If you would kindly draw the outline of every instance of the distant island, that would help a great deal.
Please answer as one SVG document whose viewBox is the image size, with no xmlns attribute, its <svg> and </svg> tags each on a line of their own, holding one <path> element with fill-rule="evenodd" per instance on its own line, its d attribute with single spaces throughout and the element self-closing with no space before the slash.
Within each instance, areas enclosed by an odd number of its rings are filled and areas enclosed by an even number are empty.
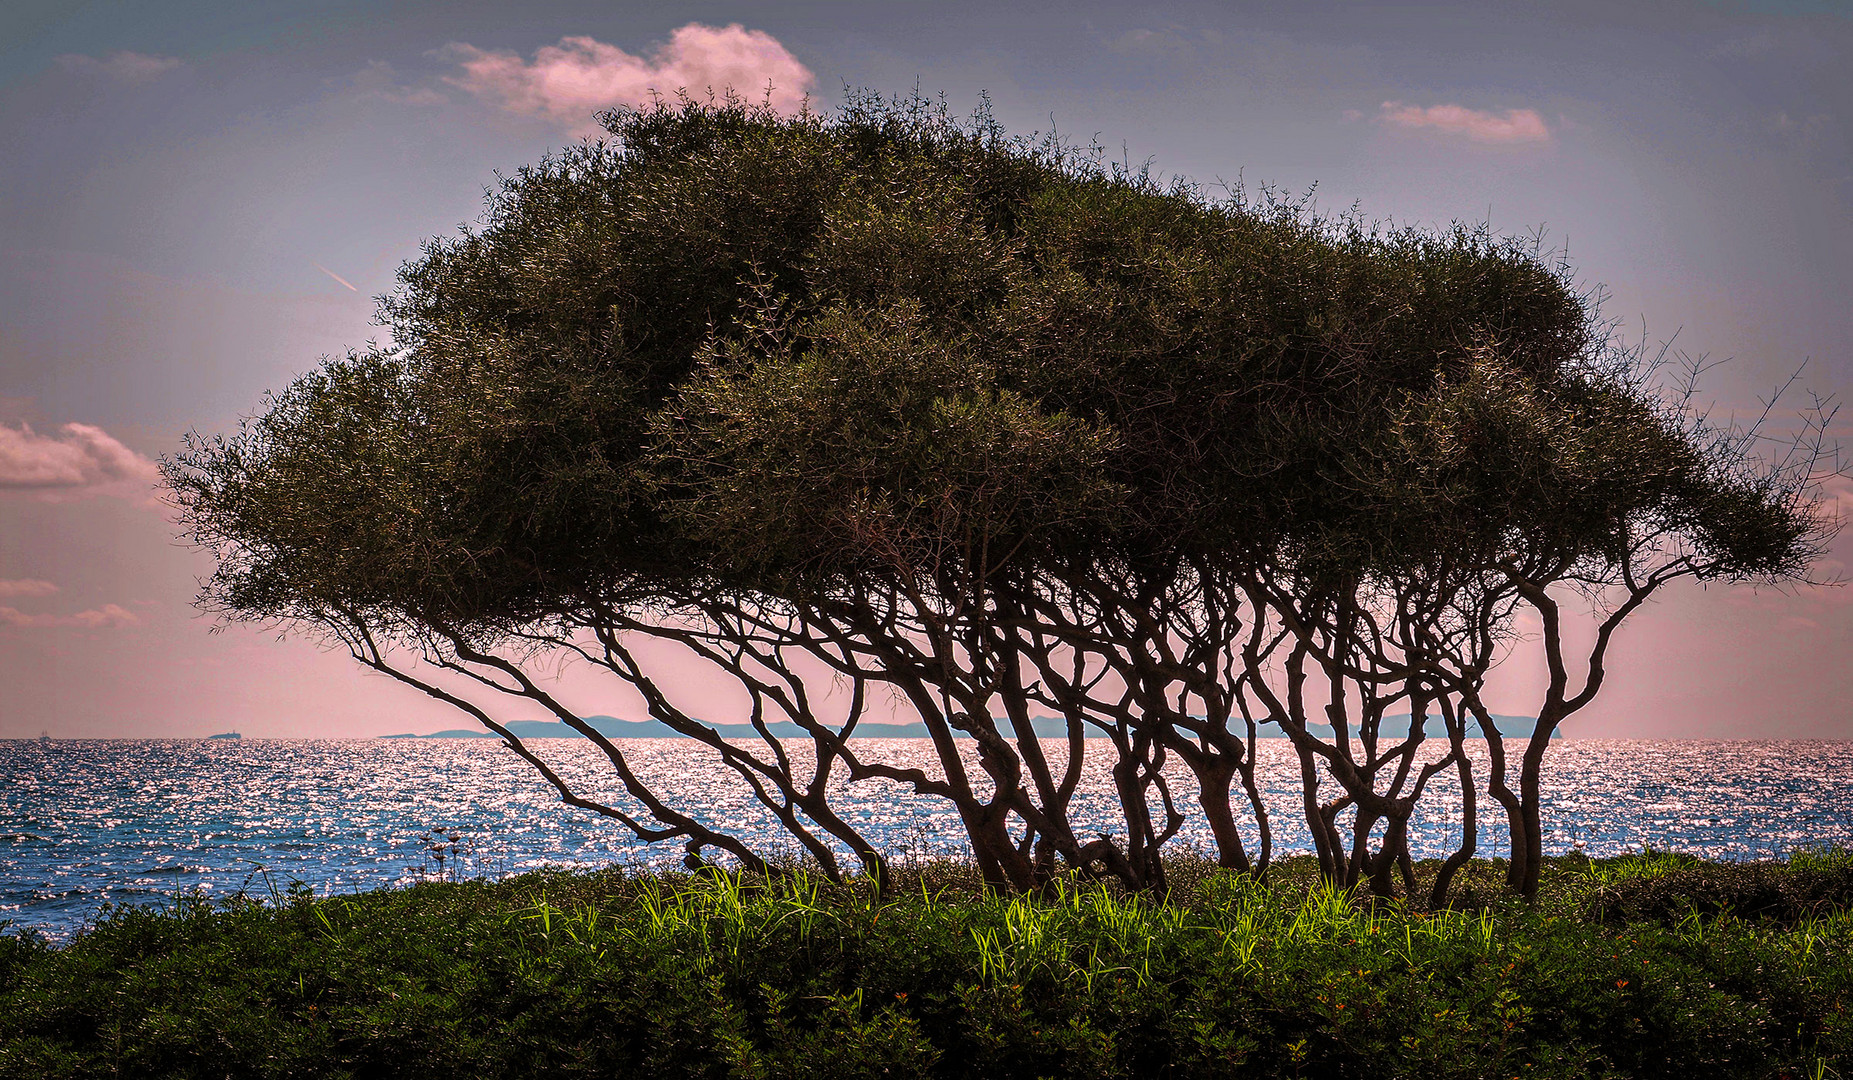
<svg viewBox="0 0 1853 1080">
<path fill-rule="evenodd" d="M 597 715 L 584 718 L 589 725 L 607 738 L 624 739 L 686 737 L 656 719 L 636 721 Z M 586 738 L 563 722 L 512 721 L 504 726 L 519 739 L 558 738 Z M 856 729 L 855 738 L 927 738 L 930 734 L 921 722 L 901 724 L 862 724 Z M 404 733 L 380 736 L 385 739 L 494 738 L 500 737 L 483 729 L 450 729 L 427 734 Z M 1493 718 L 1502 735 L 1523 737 L 1529 734 L 1536 718 L 1500 715 Z M 1058 717 L 1038 716 L 1031 720 L 1035 732 L 1041 738 L 1058 738 L 1066 735 L 1066 723 Z M 708 724 L 725 739 L 758 739 L 760 733 L 749 723 Z M 769 734 L 780 739 L 808 739 L 803 729 L 789 720 L 767 723 Z M 1386 717 L 1381 736 L 1400 739 L 1408 730 L 1409 714 Z M 1427 737 L 1445 739 L 1448 735 L 1440 717 L 1430 716 L 1424 729 Z M 1327 740 L 1333 736 L 1328 725 L 1308 725 L 1313 734 Z M 1277 726 L 1263 725 L 1260 733 L 1266 738 L 1285 738 Z M 1088 738 L 1105 738 L 1104 734 L 1090 727 Z"/>
</svg>

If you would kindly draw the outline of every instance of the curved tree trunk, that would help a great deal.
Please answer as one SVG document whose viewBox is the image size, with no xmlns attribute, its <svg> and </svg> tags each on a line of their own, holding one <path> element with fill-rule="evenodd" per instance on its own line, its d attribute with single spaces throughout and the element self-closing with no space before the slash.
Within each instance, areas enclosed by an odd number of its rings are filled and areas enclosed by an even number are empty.
<svg viewBox="0 0 1853 1080">
<path fill-rule="evenodd" d="M 1255 761 L 1251 751 L 1241 769 L 1244 788 L 1256 818 L 1259 849 L 1252 872 L 1259 881 L 1265 882 L 1271 865 L 1273 842 L 1271 820 L 1255 779 Z"/>
<path fill-rule="evenodd" d="M 1452 881 L 1460 869 L 1469 863 L 1477 851 L 1478 828 L 1477 815 L 1477 793 L 1470 762 L 1457 739 L 1456 766 L 1462 793 L 1462 842 L 1441 866 L 1430 892 L 1429 903 L 1430 910 L 1437 910 L 1445 906 Z"/>
<path fill-rule="evenodd" d="M 1248 872 L 1252 867 L 1235 820 L 1232 801 L 1237 768 L 1220 755 L 1192 770 L 1199 784 L 1198 803 L 1203 811 L 1218 853 L 1218 864 L 1224 868 Z"/>
<path fill-rule="evenodd" d="M 1526 836 L 1526 860 L 1521 872 L 1515 875 L 1514 889 L 1527 898 L 1535 898 L 1539 888 L 1543 858 L 1541 811 L 1541 780 L 1543 759 L 1556 725 L 1554 720 L 1547 722 L 1541 718 L 1521 759 L 1519 798 L 1519 808 L 1525 824 Z"/>
</svg>

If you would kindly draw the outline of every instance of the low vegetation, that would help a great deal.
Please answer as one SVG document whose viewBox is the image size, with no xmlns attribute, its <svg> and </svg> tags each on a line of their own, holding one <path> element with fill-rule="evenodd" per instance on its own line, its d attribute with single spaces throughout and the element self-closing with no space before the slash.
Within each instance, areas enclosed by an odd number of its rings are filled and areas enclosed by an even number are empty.
<svg viewBox="0 0 1853 1080">
<path fill-rule="evenodd" d="M 407 889 L 318 898 L 300 887 L 261 899 L 187 900 L 163 911 L 115 908 L 58 948 L 29 933 L 0 933 L 0 1076 L 114 1076 L 1293 1077 L 1837 1077 L 1853 1062 L 1853 854 L 1829 851 L 1774 864 L 1722 865 L 1676 856 L 1548 860 L 1536 902 L 1506 898 L 1503 865 L 1479 861 L 1462 869 L 1455 908 L 1431 911 L 1334 890 L 1310 857 L 1278 861 L 1267 884 L 1187 857 L 1169 867 L 1169 896 L 1057 879 L 1040 895 L 999 895 L 966 863 L 897 867 L 890 893 L 801 872 L 754 879 L 707 870 L 691 875 L 544 872 L 505 880 L 432 881 Z"/>
</svg>

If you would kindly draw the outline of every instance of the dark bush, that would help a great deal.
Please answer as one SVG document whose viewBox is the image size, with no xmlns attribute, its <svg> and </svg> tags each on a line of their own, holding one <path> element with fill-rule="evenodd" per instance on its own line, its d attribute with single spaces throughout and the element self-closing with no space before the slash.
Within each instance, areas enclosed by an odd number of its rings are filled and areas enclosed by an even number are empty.
<svg viewBox="0 0 1853 1080">
<path fill-rule="evenodd" d="M 1853 857 L 1803 857 L 1791 862 L 1705 863 L 1695 859 L 1672 865 L 1651 873 L 1604 881 L 1592 889 L 1583 903 L 1586 914 L 1613 925 L 1647 922 L 1676 923 L 1683 919 L 1728 914 L 1742 919 L 1766 921 L 1788 925 L 1853 907 Z"/>
<path fill-rule="evenodd" d="M 1825 906 L 1793 927 L 1729 917 L 1607 924 L 1581 915 L 1604 873 L 1728 890 L 1747 868 L 1701 863 L 1667 871 L 1649 859 L 1552 867 L 1539 903 L 1506 900 L 1480 911 L 1426 913 L 1357 899 L 1318 883 L 1315 863 L 1288 859 L 1269 887 L 1237 873 L 1203 873 L 1164 902 L 1104 885 L 1062 886 L 1043 899 L 985 894 L 969 866 L 916 867 L 886 901 L 860 881 L 833 887 L 805 873 L 767 880 L 704 875 L 536 874 L 500 883 L 466 881 L 332 898 L 113 911 L 60 948 L 1 934 L 0 1076 L 261 1077 L 643 1076 L 658 1077 L 1647 1077 L 1710 1078 L 1818 1076 L 1853 1057 L 1853 913 Z M 1749 868 L 1805 892 L 1821 866 Z M 1499 868 L 1475 864 L 1468 876 L 1496 881 Z"/>
</svg>

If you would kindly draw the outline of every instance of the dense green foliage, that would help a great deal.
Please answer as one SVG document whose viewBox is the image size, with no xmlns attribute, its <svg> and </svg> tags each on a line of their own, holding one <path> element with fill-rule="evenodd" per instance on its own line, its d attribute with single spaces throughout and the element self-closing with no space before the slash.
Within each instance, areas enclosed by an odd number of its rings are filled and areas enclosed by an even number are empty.
<svg viewBox="0 0 1853 1080">
<path fill-rule="evenodd" d="M 1277 201 L 1211 200 L 1189 184 L 1164 185 L 1059 144 L 1012 138 L 986 119 L 962 125 L 922 102 L 856 98 L 835 114 L 788 117 L 740 103 L 676 102 L 610 116 L 611 141 L 568 149 L 507 179 L 477 229 L 429 243 L 381 310 L 398 347 L 333 361 L 291 385 L 229 442 L 198 441 L 167 470 L 200 540 L 223 558 L 209 597 L 230 614 L 489 628 L 719 581 L 801 598 L 846 576 L 950 572 L 968 584 L 1010 567 L 1126 559 L 1311 560 L 1353 575 L 1435 558 L 1609 559 L 1646 514 L 1737 572 L 1788 571 L 1811 520 L 1715 464 L 1616 357 L 1587 299 L 1531 246 L 1470 230 L 1379 230 Z"/>
<path fill-rule="evenodd" d="M 1540 901 L 1431 913 L 1354 901 L 1316 882 L 1308 859 L 1279 864 L 1271 887 L 1199 864 L 1175 868 L 1170 902 L 1090 884 L 1003 899 L 982 889 L 969 867 L 922 867 L 885 901 L 857 884 L 833 887 L 802 876 L 757 885 L 735 878 L 538 873 L 499 883 L 465 880 L 320 900 L 298 893 L 271 902 L 186 903 L 166 912 L 117 908 L 60 949 L 0 934 L 0 1075 L 11 1077 L 523 1076 L 952 1077 L 1758 1077 L 1843 1075 L 1853 1056 L 1853 859 L 1832 854 L 1755 868 L 1664 857 L 1551 861 Z M 1753 877 L 1806 902 L 1742 916 L 1684 903 Z M 1476 863 L 1470 880 L 1493 892 L 1496 868 Z M 1631 919 L 1615 917 L 1615 890 L 1629 890 Z"/>
</svg>

